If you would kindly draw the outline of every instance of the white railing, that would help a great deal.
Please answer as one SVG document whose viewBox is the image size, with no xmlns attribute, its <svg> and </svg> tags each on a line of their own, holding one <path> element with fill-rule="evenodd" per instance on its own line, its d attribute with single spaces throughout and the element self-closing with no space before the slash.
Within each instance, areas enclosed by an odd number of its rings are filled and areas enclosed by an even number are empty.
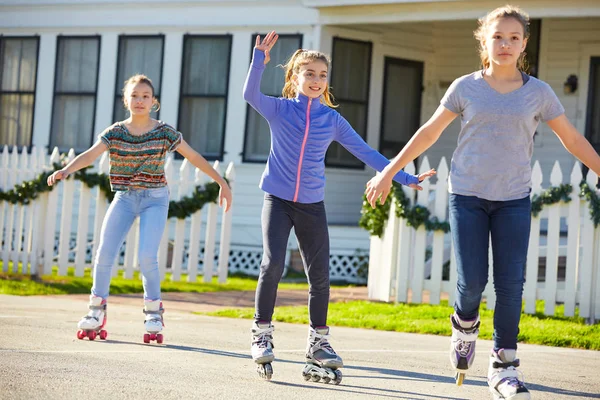
<svg viewBox="0 0 600 400">
<path fill-rule="evenodd" d="M 85 268 L 92 267 L 85 251 L 90 246 L 94 255 L 97 249 L 101 225 L 109 204 L 102 190 L 88 188 L 85 184 L 71 178 L 60 183 L 52 191 L 43 193 L 29 204 L 12 204 L 5 201 L 0 202 L 0 225 L 3 229 L 1 253 L 4 272 L 8 272 L 10 261 L 13 273 L 22 265 L 22 272 L 28 274 L 48 274 L 52 272 L 52 266 L 57 264 L 59 275 L 66 275 L 68 267 L 75 266 L 75 276 L 83 276 Z M 168 221 L 158 250 L 159 267 L 163 280 L 169 265 L 172 281 L 180 281 L 182 272 L 187 272 L 189 281 L 196 281 L 198 271 L 197 266 L 202 260 L 204 281 L 209 283 L 216 274 L 220 283 L 227 280 L 231 233 L 231 209 L 228 213 L 220 212 L 218 204 L 210 203 L 205 206 L 206 211 L 199 210 L 191 216 L 189 225 L 182 219 L 172 218 Z M 12 189 L 16 185 L 34 178 L 46 168 L 59 161 L 60 155 L 56 147 L 48 159 L 47 150 L 34 148 L 29 154 L 25 148 L 20 153 L 15 146 L 11 153 L 5 145 L 0 157 L 0 188 L 5 191 Z M 178 200 L 194 191 L 196 186 L 206 184 L 206 176 L 197 169 L 193 170 L 187 160 L 183 161 L 179 171 L 175 171 L 172 157 L 168 157 L 165 170 L 171 193 L 171 200 Z M 123 266 L 118 263 L 113 270 L 114 275 L 123 268 L 125 278 L 132 278 L 137 265 L 139 234 L 139 219 L 138 217 L 126 238 Z M 229 163 L 225 175 L 233 191 L 235 178 L 234 165 Z M 100 160 L 97 171 L 108 173 L 108 154 L 104 153 Z M 186 240 L 189 244 L 187 262 L 183 265 L 183 253 Z M 74 249 L 70 244 L 72 235 L 77 238 Z M 218 265 L 214 262 L 218 239 Z M 67 158 L 72 159 L 75 153 L 71 150 Z M 202 222 L 203 212 L 207 215 L 206 222 Z M 218 161 L 214 163 L 215 169 L 220 170 Z M 203 260 L 198 259 L 203 251 Z"/>
<path fill-rule="evenodd" d="M 544 300 L 544 314 L 553 316 L 557 303 L 563 303 L 565 316 L 575 316 L 575 308 L 579 306 L 579 315 L 592 321 L 600 319 L 600 229 L 595 227 L 591 219 L 587 201 L 579 197 L 580 185 L 582 178 L 581 166 L 576 162 L 569 177 L 572 186 L 571 201 L 545 206 L 540 214 L 532 219 L 524 291 L 525 313 L 535 313 L 535 300 Z M 416 230 L 394 215 L 397 204 L 393 201 L 382 237 L 371 236 L 368 285 L 370 299 L 385 301 L 422 303 L 424 295 L 428 295 L 430 304 L 439 304 L 443 294 L 453 303 L 457 276 L 450 234 L 441 231 L 427 232 L 422 225 Z M 423 181 L 423 190 L 418 192 L 416 203 L 429 209 L 432 215 L 443 221 L 447 220 L 447 189 L 448 165 L 443 157 L 437 169 L 437 181 L 435 185 Z M 495 302 L 493 283 L 493 262 L 490 245 L 488 284 L 484 292 L 488 308 L 493 309 Z M 539 163 L 535 162 L 532 174 L 532 196 L 541 193 L 543 177 Z M 560 165 L 556 161 L 550 176 L 550 186 L 557 186 L 564 182 Z M 591 188 L 595 188 L 598 176 L 590 170 L 585 180 Z M 564 279 L 559 279 L 559 258 L 566 261 L 564 268 Z M 421 172 L 430 170 L 429 162 L 425 156 L 421 166 Z M 540 257 L 545 257 L 545 274 L 540 274 Z M 415 191 L 403 186 L 406 196 L 412 199 Z M 567 227 L 566 236 L 561 231 L 561 218 Z M 408 173 L 414 173 L 414 165 L 410 164 L 406 169 Z M 546 223 L 547 229 L 541 231 L 542 222 Z M 443 273 L 444 265 L 447 270 L 445 278 Z M 432 254 L 427 261 L 426 254 Z"/>
</svg>

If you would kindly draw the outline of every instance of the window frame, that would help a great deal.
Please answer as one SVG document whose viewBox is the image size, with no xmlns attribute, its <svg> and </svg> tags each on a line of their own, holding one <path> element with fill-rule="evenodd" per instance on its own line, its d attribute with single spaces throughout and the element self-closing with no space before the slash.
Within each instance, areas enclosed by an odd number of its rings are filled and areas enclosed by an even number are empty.
<svg viewBox="0 0 600 400">
<path fill-rule="evenodd" d="M 249 143 L 249 125 L 250 113 L 254 110 L 247 102 L 246 107 L 246 112 L 244 130 L 244 137 L 242 153 L 242 162 L 252 164 L 264 164 L 267 162 L 269 154 L 267 154 L 264 160 L 258 160 L 255 158 L 248 158 L 247 153 L 247 147 Z M 299 39 L 299 45 L 298 49 L 302 48 L 304 41 L 304 34 L 300 33 L 289 33 L 285 34 L 278 34 L 279 38 L 293 38 L 295 37 Z M 251 37 L 250 56 L 250 61 L 252 58 L 255 45 L 256 36 L 259 35 L 263 38 L 265 34 L 254 33 Z M 271 96 L 281 97 L 281 93 L 277 94 L 265 94 Z M 259 115 L 260 118 L 264 118 L 260 114 Z"/>
<path fill-rule="evenodd" d="M 2 42 L 13 39 L 15 40 L 32 39 L 36 39 L 36 65 L 33 86 L 33 91 L 4 91 L 2 88 L 2 84 L 4 76 L 4 70 L 0 65 L 0 96 L 5 94 L 24 95 L 33 95 L 31 123 L 31 135 L 29 140 L 29 144 L 25 146 L 29 153 L 33 146 L 33 140 L 35 124 L 35 112 L 37 96 L 36 97 L 37 87 L 37 81 L 39 69 L 39 61 L 40 45 L 41 39 L 39 34 L 33 35 L 22 35 L 8 36 L 0 35 L 0 60 L 2 60 L 4 55 L 3 52 L 4 46 Z M 9 145 L 9 149 L 11 149 L 16 145 Z"/>
<path fill-rule="evenodd" d="M 161 54 L 159 74 L 160 74 L 160 84 L 157 89 L 159 94 L 156 98 L 160 103 L 160 97 L 162 93 L 164 65 L 165 35 L 165 34 L 160 33 L 158 34 L 135 34 L 137 35 L 120 34 L 118 38 L 117 57 L 117 61 L 115 79 L 115 90 L 113 106 L 112 120 L 116 122 L 116 106 L 118 101 L 123 108 L 122 97 L 122 89 L 123 81 L 119 82 L 119 68 L 121 60 L 121 51 L 124 40 L 129 39 L 161 39 Z M 160 109 L 157 112 L 157 119 L 160 119 Z"/>
<path fill-rule="evenodd" d="M 222 125 L 222 134 L 219 156 L 205 155 L 200 152 L 205 159 L 211 161 L 223 161 L 226 152 L 224 148 L 225 144 L 227 121 L 227 113 L 229 93 L 229 88 L 231 72 L 233 35 L 229 33 L 225 34 L 184 34 L 182 45 L 180 80 L 177 125 L 177 129 L 180 131 L 182 114 L 182 100 L 186 98 L 223 98 L 225 102 Z M 228 52 L 229 58 L 227 72 L 225 76 L 225 90 L 224 95 L 196 95 L 184 94 L 184 84 L 185 58 L 186 44 L 188 40 L 197 38 L 211 39 L 222 39 L 227 38 L 229 42 Z M 175 157 L 179 159 L 183 157 L 176 153 Z"/>
<path fill-rule="evenodd" d="M 59 58 L 60 42 L 64 40 L 81 39 L 97 39 L 98 43 L 96 71 L 96 80 L 95 89 L 93 93 L 94 104 L 91 123 L 92 125 L 90 140 L 88 148 L 94 143 L 95 129 L 96 129 L 95 124 L 97 109 L 97 103 L 99 79 L 100 60 L 102 41 L 102 35 L 98 34 L 94 35 L 58 35 L 56 39 L 55 60 L 52 105 L 50 127 L 50 134 L 48 152 L 50 153 L 54 147 L 58 147 L 61 152 L 67 151 L 71 150 L 60 146 L 53 144 L 54 136 L 53 128 L 54 124 L 56 104 L 56 98 L 59 96 L 79 96 L 90 95 L 91 97 L 92 92 L 57 92 Z M 74 149 L 76 154 L 84 151 L 88 149 Z"/>
</svg>

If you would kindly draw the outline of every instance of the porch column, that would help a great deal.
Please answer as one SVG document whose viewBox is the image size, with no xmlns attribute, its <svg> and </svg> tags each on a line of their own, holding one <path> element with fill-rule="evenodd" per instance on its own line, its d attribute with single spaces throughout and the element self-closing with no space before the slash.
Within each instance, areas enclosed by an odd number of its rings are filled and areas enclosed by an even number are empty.
<svg viewBox="0 0 600 400">
<path fill-rule="evenodd" d="M 56 44 L 56 33 L 45 33 L 40 35 L 39 53 L 37 63 L 38 67 L 36 85 L 34 118 L 32 140 L 32 144 L 40 148 L 48 146 L 51 127 L 53 95 L 55 72 Z"/>
<path fill-rule="evenodd" d="M 241 155 L 243 151 L 245 136 L 245 129 L 247 105 L 242 95 L 242 90 L 251 60 L 251 50 L 250 48 L 252 33 L 248 31 L 233 33 L 230 68 L 229 74 L 229 84 L 227 98 L 227 109 L 224 150 L 224 163 L 226 166 L 229 162 L 240 163 L 242 159 Z"/>
<path fill-rule="evenodd" d="M 113 117 L 114 96 L 116 73 L 117 66 L 118 38 L 117 33 L 104 33 L 101 38 L 101 46 L 99 67 L 96 106 L 96 111 L 94 135 L 94 142 L 99 133 L 114 122 Z"/>
<path fill-rule="evenodd" d="M 162 81 L 166 83 L 162 85 L 160 119 L 173 126 L 177 127 L 178 121 L 179 99 L 183 50 L 183 33 L 179 32 L 172 32 L 165 35 L 165 45 L 163 59 L 163 68 Z"/>
</svg>

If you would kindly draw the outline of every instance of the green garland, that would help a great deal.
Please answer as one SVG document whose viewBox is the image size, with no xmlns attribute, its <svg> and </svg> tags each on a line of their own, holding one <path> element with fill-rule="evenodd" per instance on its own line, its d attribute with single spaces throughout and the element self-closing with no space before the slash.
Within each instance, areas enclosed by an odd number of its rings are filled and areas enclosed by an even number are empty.
<svg viewBox="0 0 600 400">
<path fill-rule="evenodd" d="M 202 186 L 197 186 L 192 194 L 184 197 L 178 201 L 170 201 L 169 206 L 168 217 L 175 217 L 179 219 L 184 219 L 202 208 L 207 203 L 211 202 L 216 203 L 218 198 L 220 187 L 216 182 L 210 182 Z M 53 171 L 48 171 L 41 173 L 34 179 L 17 185 L 12 189 L 5 192 L 0 189 L 0 200 L 8 202 L 12 204 L 21 204 L 25 205 L 29 204 L 43 193 L 53 190 L 55 186 L 48 186 L 47 179 L 52 173 L 63 168 L 64 161 L 61 163 L 55 163 Z M 97 186 L 108 197 L 109 202 L 113 200 L 115 193 L 111 191 L 109 179 L 106 174 L 92 173 L 87 171 L 92 167 L 88 167 L 73 174 L 73 179 L 78 180 L 82 182 L 91 189 Z"/>
<path fill-rule="evenodd" d="M 571 201 L 570 194 L 572 190 L 572 185 L 568 184 L 562 184 L 557 187 L 551 187 L 545 190 L 537 196 L 537 194 L 532 197 L 531 206 L 531 212 L 535 218 L 541 211 L 544 205 L 551 205 L 563 201 L 567 203 Z"/>
<path fill-rule="evenodd" d="M 595 192 L 589 187 L 588 182 L 582 181 L 580 185 L 580 190 L 579 197 L 587 199 L 590 211 L 590 215 L 596 228 L 600 223 L 600 200 Z"/>
<path fill-rule="evenodd" d="M 406 220 L 408 225 L 416 229 L 422 225 L 429 231 L 439 231 L 448 232 L 450 228 L 449 223 L 445 221 L 439 221 L 437 217 L 430 218 L 431 213 L 427 208 L 419 205 L 410 206 L 410 201 L 406 196 L 400 184 L 393 182 L 390 194 L 397 201 L 396 216 Z M 381 237 L 385 223 L 389 217 L 390 202 L 386 201 L 386 203 L 382 205 L 378 203 L 376 207 L 372 208 L 363 194 L 362 216 L 359 221 L 359 225 L 375 236 Z"/>
<path fill-rule="evenodd" d="M 440 221 L 435 217 L 430 219 L 431 212 L 425 207 L 418 205 L 410 207 L 410 202 L 399 184 L 393 182 L 390 194 L 397 201 L 396 216 L 407 221 L 407 225 L 417 228 L 423 224 L 428 231 L 441 231 L 448 232 L 450 228 L 448 221 Z M 365 229 L 373 236 L 381 237 L 386 222 L 389 217 L 390 202 L 388 201 L 384 204 L 377 203 L 376 207 L 372 208 L 364 194 L 359 226 Z M 572 184 L 562 184 L 556 187 L 548 188 L 538 195 L 532 196 L 531 211 L 535 218 L 542 210 L 544 206 L 555 204 L 562 201 L 567 203 L 571 201 Z M 584 180 L 580 184 L 580 191 L 579 196 L 589 202 L 590 214 L 596 228 L 600 223 L 600 199 Z"/>
</svg>

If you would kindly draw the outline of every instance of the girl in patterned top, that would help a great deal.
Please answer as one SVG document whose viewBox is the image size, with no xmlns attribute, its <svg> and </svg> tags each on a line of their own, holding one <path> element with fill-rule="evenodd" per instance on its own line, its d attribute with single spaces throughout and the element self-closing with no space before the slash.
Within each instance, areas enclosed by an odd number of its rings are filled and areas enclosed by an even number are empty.
<svg viewBox="0 0 600 400">
<path fill-rule="evenodd" d="M 232 196 L 229 186 L 213 167 L 183 140 L 181 133 L 165 123 L 151 118 L 150 113 L 154 107 L 159 108 L 151 80 L 143 75 L 134 75 L 126 81 L 123 90 L 123 103 L 130 112 L 129 119 L 114 124 L 103 131 L 94 145 L 89 149 L 76 157 L 62 169 L 53 173 L 47 180 L 49 186 L 90 165 L 105 151 L 109 150 L 110 170 L 109 175 L 111 188 L 116 194 L 103 221 L 98 249 L 94 262 L 93 279 L 88 314 L 78 322 L 80 340 L 86 336 L 92 341 L 98 333 L 103 340 L 108 333 L 102 329 L 106 321 L 106 301 L 108 297 L 112 267 L 127 234 L 136 217 L 140 216 L 139 265 L 143 276 L 145 327 L 149 333 L 143 337 L 146 343 L 152 338 L 162 343 L 162 334 L 157 334 L 163 327 L 161 295 L 157 251 L 167 220 L 169 201 L 169 191 L 164 172 L 165 157 L 167 152 L 176 151 L 220 185 L 219 203 L 227 212 L 231 206 Z"/>
</svg>

